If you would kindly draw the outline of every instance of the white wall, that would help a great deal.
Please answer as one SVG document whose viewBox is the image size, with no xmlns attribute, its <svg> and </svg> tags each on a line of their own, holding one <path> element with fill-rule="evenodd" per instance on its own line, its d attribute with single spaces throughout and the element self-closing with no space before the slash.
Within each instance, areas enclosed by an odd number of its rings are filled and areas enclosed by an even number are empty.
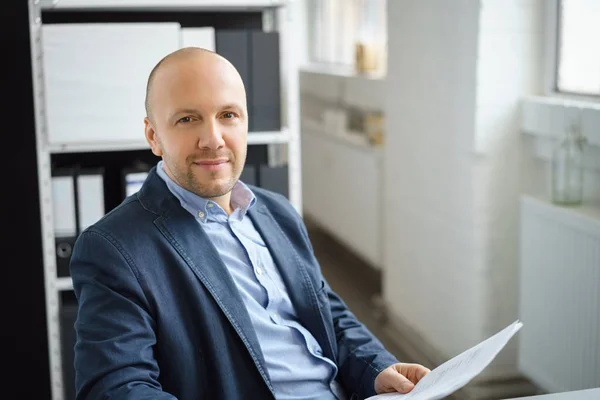
<svg viewBox="0 0 600 400">
<path fill-rule="evenodd" d="M 474 120 L 472 112 L 475 106 L 478 3 L 473 1 L 411 0 L 388 3 L 388 68 L 386 106 L 386 129 L 388 133 L 384 156 L 384 206 L 387 216 L 384 226 L 384 296 L 390 312 L 400 317 L 441 350 L 449 354 L 462 350 L 482 335 L 483 309 L 480 277 L 473 275 L 475 246 L 473 234 L 473 186 L 471 153 L 474 137 Z"/>
<path fill-rule="evenodd" d="M 491 335 L 519 317 L 518 303 L 519 247 L 519 200 L 523 178 L 532 172 L 522 161 L 529 154 L 520 127 L 521 98 L 525 95 L 541 93 L 543 89 L 543 65 L 544 19 L 543 0 L 482 0 L 481 4 L 477 69 L 476 145 L 478 174 L 476 178 L 476 203 L 481 206 L 476 234 L 482 249 L 481 267 L 488 277 L 488 290 L 485 295 L 486 322 L 484 328 L 485 335 Z M 491 374 L 515 373 L 519 341 L 518 336 L 498 356 Z"/>
<path fill-rule="evenodd" d="M 388 2 L 389 45 L 386 108 L 387 137 L 384 158 L 384 299 L 391 314 L 413 328 L 446 358 L 457 354 L 489 336 L 518 318 L 517 301 L 518 200 L 520 187 L 521 138 L 518 125 L 520 96 L 541 90 L 541 80 L 535 73 L 539 65 L 541 42 L 541 0 L 405 0 Z M 490 375 L 511 375 L 516 371 L 516 339 L 498 357 L 497 361 L 483 373 Z"/>
</svg>

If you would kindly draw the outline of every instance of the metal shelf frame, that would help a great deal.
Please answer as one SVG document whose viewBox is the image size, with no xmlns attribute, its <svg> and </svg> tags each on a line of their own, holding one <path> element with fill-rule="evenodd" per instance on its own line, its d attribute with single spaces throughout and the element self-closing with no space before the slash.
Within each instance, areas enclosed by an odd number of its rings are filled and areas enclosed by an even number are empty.
<svg viewBox="0 0 600 400">
<path fill-rule="evenodd" d="M 103 10 L 184 10 L 228 12 L 243 11 L 264 10 L 268 8 L 282 7 L 288 4 L 291 0 L 223 0 L 219 1 L 211 0 L 174 0 L 170 1 L 166 0 L 38 0 L 40 7 L 45 10 L 54 9 Z"/>
<path fill-rule="evenodd" d="M 302 211 L 300 139 L 299 134 L 299 93 L 298 64 L 294 50 L 294 15 L 290 10 L 291 0 L 91 0 L 28 0 L 31 48 L 33 92 L 36 124 L 36 145 L 43 256 L 50 380 L 52 400 L 61 400 L 65 399 L 61 354 L 60 320 L 59 316 L 61 292 L 73 290 L 71 277 L 58 278 L 55 254 L 55 241 L 50 159 L 52 154 L 64 153 L 132 150 L 149 148 L 143 140 L 126 143 L 48 144 L 45 108 L 43 58 L 41 31 L 42 25 L 41 10 L 58 9 L 111 9 L 119 11 L 160 9 L 169 10 L 195 10 L 218 11 L 263 10 L 263 30 L 280 32 L 280 58 L 282 98 L 282 114 L 284 130 L 275 132 L 249 132 L 248 145 L 269 145 L 269 160 L 274 159 L 288 164 L 290 201 L 300 215 Z"/>
</svg>

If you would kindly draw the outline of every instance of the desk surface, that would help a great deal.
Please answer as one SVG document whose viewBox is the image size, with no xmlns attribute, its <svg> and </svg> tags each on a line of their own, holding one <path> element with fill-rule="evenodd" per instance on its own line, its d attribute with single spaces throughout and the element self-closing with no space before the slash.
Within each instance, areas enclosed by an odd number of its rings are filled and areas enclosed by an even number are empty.
<svg viewBox="0 0 600 400">
<path fill-rule="evenodd" d="M 600 399 L 600 388 L 595 388 L 597 389 L 592 389 L 576 391 L 560 393 L 534 396 L 511 399 L 507 400 L 596 400 Z"/>
</svg>

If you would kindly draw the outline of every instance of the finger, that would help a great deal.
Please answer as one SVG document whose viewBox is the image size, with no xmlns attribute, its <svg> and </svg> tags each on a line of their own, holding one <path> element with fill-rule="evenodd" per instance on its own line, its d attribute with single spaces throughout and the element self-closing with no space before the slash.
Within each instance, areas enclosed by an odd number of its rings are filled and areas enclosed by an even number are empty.
<svg viewBox="0 0 600 400">
<path fill-rule="evenodd" d="M 419 382 L 427 373 L 431 372 L 429 369 L 419 364 L 400 363 L 395 365 L 396 371 L 403 375 L 413 383 L 415 384 Z"/>
<path fill-rule="evenodd" d="M 414 384 L 408 379 L 404 375 L 397 373 L 390 376 L 391 380 L 390 384 L 394 389 L 396 391 L 403 394 L 410 392 L 414 388 Z"/>
<path fill-rule="evenodd" d="M 417 383 L 426 375 L 431 372 L 431 370 L 421 365 L 419 365 L 415 368 L 414 372 L 414 376 L 415 374 L 416 381 L 413 381 L 413 383 Z"/>
</svg>

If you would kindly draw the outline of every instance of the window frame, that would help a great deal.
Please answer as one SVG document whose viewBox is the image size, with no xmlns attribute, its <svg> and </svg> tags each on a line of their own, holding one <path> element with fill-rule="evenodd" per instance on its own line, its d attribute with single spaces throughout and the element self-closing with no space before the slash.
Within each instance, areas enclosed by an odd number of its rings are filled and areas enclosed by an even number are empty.
<svg viewBox="0 0 600 400">
<path fill-rule="evenodd" d="M 330 61 L 323 57 L 320 51 L 316 51 L 319 32 L 322 26 L 310 28 L 305 26 L 307 33 L 307 54 L 306 67 L 309 69 L 315 69 L 321 72 L 329 71 L 332 75 L 353 76 L 362 75 L 377 79 L 385 77 L 387 73 L 387 46 L 388 39 L 387 2 L 391 0 L 380 0 L 384 3 L 383 14 L 385 21 L 381 32 L 385 38 L 381 49 L 384 53 L 380 56 L 381 68 L 375 71 L 365 72 L 357 72 L 355 49 L 355 40 L 349 48 L 350 50 L 348 62 L 344 62 L 343 57 L 335 57 L 337 61 Z M 307 21 L 311 21 L 320 20 L 319 11 L 323 11 L 323 7 L 318 7 L 318 3 L 325 3 L 329 0 L 303 0 Z M 355 14 L 357 20 L 355 29 L 352 31 L 359 31 L 361 28 L 360 14 L 364 6 L 361 2 L 366 0 L 353 0 L 351 7 L 354 8 L 351 14 Z M 348 0 L 340 0 L 340 4 L 349 7 L 346 3 L 352 3 Z M 333 39 L 333 34 L 329 36 Z M 345 13 L 342 18 L 347 16 Z"/>
<path fill-rule="evenodd" d="M 547 96 L 558 97 L 566 99 L 581 100 L 595 102 L 600 102 L 600 95 L 586 94 L 559 90 L 558 85 L 558 71 L 560 55 L 560 31 L 561 27 L 560 18 L 560 10 L 562 0 L 544 0 L 545 37 L 544 50 L 544 94 Z"/>
</svg>

